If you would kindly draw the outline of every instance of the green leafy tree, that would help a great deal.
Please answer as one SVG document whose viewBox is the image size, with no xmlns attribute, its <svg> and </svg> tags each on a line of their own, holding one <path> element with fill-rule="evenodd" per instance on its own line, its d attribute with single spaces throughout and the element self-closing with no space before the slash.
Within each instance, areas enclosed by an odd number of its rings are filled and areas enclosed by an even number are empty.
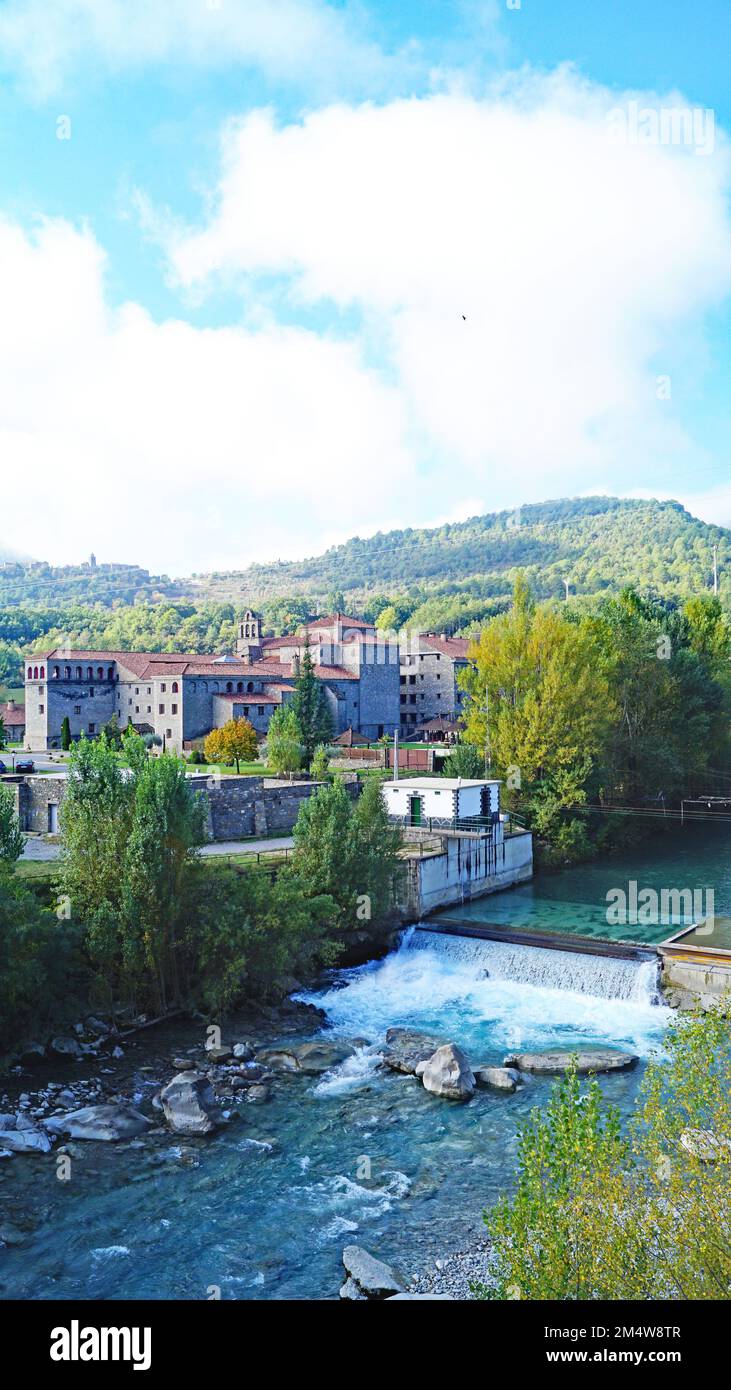
<svg viewBox="0 0 731 1390">
<path fill-rule="evenodd" d="M 60 740 L 61 738 L 61 747 L 63 751 L 69 751 L 72 745 L 72 740 L 69 717 L 65 715 L 62 721 Z"/>
<path fill-rule="evenodd" d="M 114 713 L 106 724 L 103 725 L 99 736 L 105 739 L 108 744 L 113 748 L 120 751 L 122 747 L 122 734 L 120 728 L 118 716 Z"/>
<path fill-rule="evenodd" d="M 365 894 L 368 899 L 368 916 L 377 922 L 386 915 L 391 905 L 394 882 L 398 866 L 398 852 L 401 847 L 401 833 L 390 823 L 379 778 L 368 778 L 352 813 L 349 843 L 351 861 L 350 876 L 355 883 L 357 896 L 361 899 Z"/>
<path fill-rule="evenodd" d="M 309 641 L 306 640 L 299 673 L 295 682 L 295 693 L 293 701 L 293 707 L 301 734 L 304 766 L 309 769 L 317 745 L 328 742 L 333 736 L 333 722 L 329 710 L 323 684 L 316 676 Z"/>
<path fill-rule="evenodd" d="M 555 840 L 577 806 L 585 803 L 592 776 L 602 765 L 618 710 L 609 675 L 610 662 L 591 623 L 570 620 L 550 605 L 536 605 L 527 582 L 521 576 L 516 580 L 512 609 L 492 621 L 470 647 L 472 662 L 459 681 L 470 697 L 467 710 L 465 740 L 481 752 L 488 747 L 493 773 L 506 780 L 506 803 L 525 812 L 545 837 Z"/>
<path fill-rule="evenodd" d="M 274 883 L 254 872 L 240 873 L 230 866 L 201 862 L 192 874 L 189 912 L 186 922 L 186 945 L 188 957 L 193 966 L 189 975 L 189 996 L 216 1017 L 247 999 L 277 997 L 282 993 L 282 980 L 294 978 L 309 980 L 318 968 L 335 962 L 340 947 L 329 933 L 336 905 L 324 897 L 306 898 L 298 879 L 286 869 L 278 874 Z"/>
<path fill-rule="evenodd" d="M 444 775 L 452 778 L 477 779 L 483 777 L 485 772 L 484 757 L 474 745 L 464 742 L 460 742 L 455 745 L 444 762 Z"/>
<path fill-rule="evenodd" d="M 181 1001 L 179 958 L 187 896 L 186 892 L 193 851 L 205 840 L 205 810 L 202 800 L 190 790 L 182 760 L 166 755 L 145 762 L 136 776 L 132 819 L 124 862 L 122 905 L 125 941 L 125 960 L 136 977 L 143 978 L 155 991 L 157 1005 L 162 1012 Z"/>
<path fill-rule="evenodd" d="M 313 757 L 310 769 L 313 780 L 318 781 L 323 781 L 327 780 L 330 760 L 327 747 L 323 744 L 319 744 L 316 748 Z"/>
<path fill-rule="evenodd" d="M 43 1037 L 57 1025 L 75 1014 L 88 995 L 89 979 L 80 945 L 80 931 L 72 922 L 57 918 L 50 910 L 41 906 L 37 896 L 14 877 L 10 866 L 0 864 L 0 1053 L 18 1048 L 20 1044 Z"/>
<path fill-rule="evenodd" d="M 20 823 L 15 809 L 14 798 L 9 787 L 0 785 L 0 866 L 14 864 L 22 855 L 24 847 L 24 838 L 20 828 Z"/>
<path fill-rule="evenodd" d="M 355 929 L 360 922 L 380 921 L 390 906 L 391 885 L 396 872 L 400 835 L 390 824 L 377 779 L 368 781 L 355 808 L 341 780 L 337 779 L 332 783 L 322 787 L 301 805 L 294 831 L 293 870 L 307 895 L 313 897 L 324 895 L 337 904 L 336 919 L 339 929 Z"/>
<path fill-rule="evenodd" d="M 0 715 L 0 750 L 6 748 L 6 732 L 4 723 L 4 719 Z"/>
<path fill-rule="evenodd" d="M 627 1134 L 621 1135 L 617 1112 L 605 1103 L 596 1080 L 583 1090 L 574 1071 L 556 1084 L 544 1114 L 534 1111 L 519 1137 L 518 1180 L 514 1196 L 502 1199 L 485 1217 L 491 1235 L 496 1279 L 494 1287 L 476 1287 L 477 1297 L 572 1300 L 727 1300 L 731 1277 L 731 1236 L 728 1223 L 731 1185 L 731 1019 L 727 1003 L 710 1013 L 681 1017 L 668 1034 L 665 1059 L 649 1065 Z"/>
<path fill-rule="evenodd" d="M 301 769 L 303 761 L 303 749 L 302 736 L 296 713 L 292 707 L 283 706 L 274 711 L 267 731 L 266 748 L 267 763 L 273 772 L 291 774 Z"/>
<path fill-rule="evenodd" d="M 320 788 L 301 805 L 294 831 L 293 868 L 306 894 L 311 897 L 327 894 L 338 906 L 339 926 L 346 917 L 354 917 L 357 887 L 351 876 L 350 839 L 352 805 L 341 779 L 336 779 L 333 783 Z"/>
</svg>

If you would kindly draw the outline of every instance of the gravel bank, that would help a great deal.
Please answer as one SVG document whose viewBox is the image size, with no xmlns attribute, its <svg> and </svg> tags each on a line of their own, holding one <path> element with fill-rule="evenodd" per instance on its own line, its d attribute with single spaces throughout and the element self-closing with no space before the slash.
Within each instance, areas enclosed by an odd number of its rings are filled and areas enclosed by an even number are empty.
<svg viewBox="0 0 731 1390">
<path fill-rule="evenodd" d="M 469 1300 L 473 1298 L 469 1283 L 478 1282 L 491 1283 L 491 1247 L 487 1237 L 478 1236 L 473 1239 L 468 1248 L 444 1256 L 412 1279 L 409 1291 L 417 1293 L 446 1293 L 459 1300 Z"/>
</svg>

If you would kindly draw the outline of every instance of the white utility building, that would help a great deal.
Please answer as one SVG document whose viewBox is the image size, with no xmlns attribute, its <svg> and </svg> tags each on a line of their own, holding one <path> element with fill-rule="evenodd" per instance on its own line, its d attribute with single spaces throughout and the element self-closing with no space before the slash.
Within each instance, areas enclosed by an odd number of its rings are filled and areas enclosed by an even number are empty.
<svg viewBox="0 0 731 1390">
<path fill-rule="evenodd" d="M 471 821 L 477 830 L 499 824 L 500 798 L 500 781 L 491 779 L 468 779 L 439 777 L 404 778 L 382 783 L 382 791 L 389 816 L 411 826 L 429 825 L 432 821 L 444 825 L 451 824 L 468 828 Z"/>
</svg>

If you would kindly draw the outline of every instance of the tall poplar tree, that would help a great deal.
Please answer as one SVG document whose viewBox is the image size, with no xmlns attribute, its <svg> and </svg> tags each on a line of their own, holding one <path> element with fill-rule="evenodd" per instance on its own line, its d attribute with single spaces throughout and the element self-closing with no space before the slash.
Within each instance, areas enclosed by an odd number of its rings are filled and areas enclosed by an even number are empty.
<svg viewBox="0 0 731 1390">
<path fill-rule="evenodd" d="M 316 675 L 309 642 L 306 640 L 299 674 L 295 683 L 295 695 L 293 706 L 301 734 L 305 766 L 309 769 L 317 746 L 321 744 L 327 744 L 333 736 L 333 721 L 328 707 L 323 685 Z"/>
</svg>

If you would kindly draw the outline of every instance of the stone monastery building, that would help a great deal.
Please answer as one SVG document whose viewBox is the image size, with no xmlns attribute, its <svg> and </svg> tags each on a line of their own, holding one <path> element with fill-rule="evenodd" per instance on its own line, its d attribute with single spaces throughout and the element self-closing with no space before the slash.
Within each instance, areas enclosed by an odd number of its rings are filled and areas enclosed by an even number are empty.
<svg viewBox="0 0 731 1390">
<path fill-rule="evenodd" d="M 38 653 L 26 660 L 26 747 L 38 751 L 60 746 L 63 720 L 68 717 L 72 738 L 96 735 L 114 714 L 123 730 L 131 723 L 140 733 L 157 733 L 170 751 L 181 751 L 184 745 L 235 717 L 247 717 L 260 735 L 265 733 L 274 710 L 294 698 L 294 685 L 307 641 L 332 714 L 335 736 L 352 727 L 372 740 L 393 731 L 400 723 L 400 652 L 398 642 L 384 640 L 371 623 L 338 613 L 309 622 L 299 634 L 276 638 L 262 636 L 260 615 L 248 609 L 239 622 L 236 652 L 219 655 L 54 649 Z"/>
</svg>

